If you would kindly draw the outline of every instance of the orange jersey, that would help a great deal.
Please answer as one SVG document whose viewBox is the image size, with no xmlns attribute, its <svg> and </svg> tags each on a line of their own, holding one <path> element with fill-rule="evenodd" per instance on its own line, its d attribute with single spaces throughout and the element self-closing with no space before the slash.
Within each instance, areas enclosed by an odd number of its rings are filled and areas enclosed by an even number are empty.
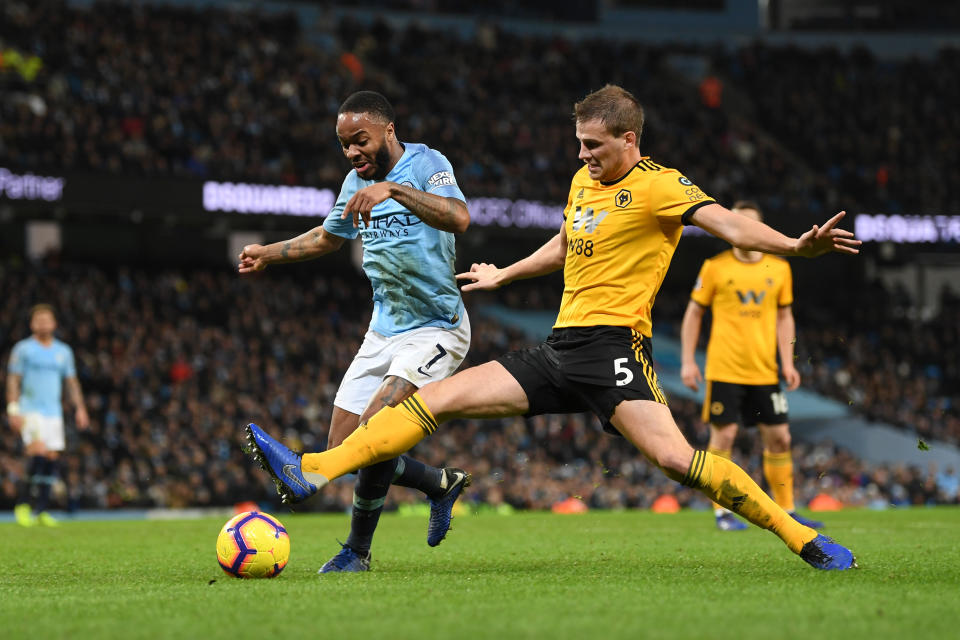
<svg viewBox="0 0 960 640">
<path fill-rule="evenodd" d="M 585 165 L 574 176 L 564 214 L 565 228 L 568 244 L 564 267 L 564 291 L 555 328 L 605 325 L 629 327 L 650 338 L 652 332 L 651 309 L 682 233 L 682 226 L 696 209 L 715 202 L 677 170 L 663 167 L 644 157 L 620 180 L 609 183 L 592 180 Z"/>
<path fill-rule="evenodd" d="M 790 306 L 793 301 L 791 268 L 785 259 L 764 254 L 759 261 L 751 263 L 742 262 L 735 257 L 731 249 L 704 262 L 690 299 L 702 306 L 711 308 L 713 317 L 707 355 L 705 376 L 707 380 L 739 384 L 760 385 L 778 384 L 779 379 L 777 360 L 777 319 L 779 307 Z"/>
</svg>

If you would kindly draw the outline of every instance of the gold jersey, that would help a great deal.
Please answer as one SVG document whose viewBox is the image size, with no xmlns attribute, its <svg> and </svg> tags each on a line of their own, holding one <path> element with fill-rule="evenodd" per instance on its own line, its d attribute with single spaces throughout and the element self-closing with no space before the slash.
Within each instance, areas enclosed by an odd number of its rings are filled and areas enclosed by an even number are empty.
<svg viewBox="0 0 960 640">
<path fill-rule="evenodd" d="M 705 376 L 707 380 L 739 384 L 760 385 L 778 384 L 779 379 L 777 360 L 777 324 L 778 308 L 791 305 L 793 301 L 791 268 L 785 259 L 764 254 L 758 262 L 746 263 L 736 258 L 731 249 L 704 262 L 691 296 L 693 301 L 712 310 L 712 325 L 708 344 Z"/>
<path fill-rule="evenodd" d="M 612 182 L 600 182 L 590 178 L 586 165 L 574 176 L 564 214 L 564 223 L 568 244 L 564 267 L 564 291 L 555 328 L 605 325 L 629 327 L 650 338 L 652 330 L 651 310 L 681 235 L 683 225 L 696 209 L 715 202 L 682 174 L 643 158 L 624 177 Z"/>
</svg>

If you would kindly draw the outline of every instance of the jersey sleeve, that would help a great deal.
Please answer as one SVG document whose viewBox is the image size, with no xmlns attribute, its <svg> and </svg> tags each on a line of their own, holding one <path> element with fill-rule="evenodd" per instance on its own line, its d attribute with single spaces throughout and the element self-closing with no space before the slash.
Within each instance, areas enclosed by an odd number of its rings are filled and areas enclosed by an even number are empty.
<svg viewBox="0 0 960 640">
<path fill-rule="evenodd" d="M 568 199 L 566 204 L 563 210 L 563 220 L 566 221 L 567 217 L 571 212 L 573 207 L 574 196 L 574 192 L 577 191 L 577 180 L 575 177 L 571 184 L 571 187 L 568 194 Z"/>
<path fill-rule="evenodd" d="M 25 367 L 25 351 L 23 343 L 19 343 L 14 346 L 11 352 L 8 363 L 8 374 L 22 376 L 24 375 Z"/>
<path fill-rule="evenodd" d="M 783 261 L 784 267 L 784 273 L 783 280 L 778 297 L 778 306 L 783 307 L 789 306 L 793 304 L 792 277 L 792 271 L 788 262 Z"/>
<path fill-rule="evenodd" d="M 65 346 L 65 356 L 62 368 L 62 378 L 74 378 L 77 376 L 75 362 L 74 352 L 69 346 Z"/>
<path fill-rule="evenodd" d="M 357 190 L 353 177 L 355 172 L 351 171 L 344 180 L 338 197 L 332 209 L 324 221 L 323 226 L 326 231 L 340 237 L 352 240 L 358 236 L 359 229 L 354 227 L 352 217 L 345 219 L 340 219 L 346 204 Z"/>
<path fill-rule="evenodd" d="M 662 221 L 674 221 L 679 224 L 689 224 L 689 218 L 697 209 L 716 202 L 708 196 L 690 180 L 675 170 L 671 169 L 664 169 L 650 183 L 649 203 L 654 214 Z"/>
<path fill-rule="evenodd" d="M 443 197 L 454 198 L 466 202 L 465 197 L 457 184 L 452 166 L 444 155 L 431 149 L 420 155 L 416 170 L 417 187 L 422 191 Z"/>
<path fill-rule="evenodd" d="M 708 307 L 711 305 L 715 291 L 715 284 L 710 266 L 710 261 L 708 260 L 703 263 L 691 294 L 691 299 L 698 304 L 704 307 Z"/>
</svg>

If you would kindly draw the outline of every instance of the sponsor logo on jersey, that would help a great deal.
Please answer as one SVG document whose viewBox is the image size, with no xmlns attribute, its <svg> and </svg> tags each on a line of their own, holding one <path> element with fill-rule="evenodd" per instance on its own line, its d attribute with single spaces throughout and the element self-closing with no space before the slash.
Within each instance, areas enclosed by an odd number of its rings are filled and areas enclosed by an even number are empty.
<svg viewBox="0 0 960 640">
<path fill-rule="evenodd" d="M 443 170 L 435 173 L 429 178 L 427 182 L 431 187 L 446 186 L 450 186 L 455 184 L 455 180 L 451 171 Z"/>
<path fill-rule="evenodd" d="M 602 210 L 595 215 L 593 207 L 582 211 L 580 206 L 576 206 L 573 224 L 573 230 L 576 231 L 583 229 L 588 233 L 593 233 L 609 212 Z"/>
<path fill-rule="evenodd" d="M 739 299 L 742 304 L 748 304 L 749 302 L 753 302 L 758 305 L 761 304 L 765 296 L 766 291 L 757 292 L 750 290 L 744 292 L 738 290 L 736 292 Z"/>
</svg>

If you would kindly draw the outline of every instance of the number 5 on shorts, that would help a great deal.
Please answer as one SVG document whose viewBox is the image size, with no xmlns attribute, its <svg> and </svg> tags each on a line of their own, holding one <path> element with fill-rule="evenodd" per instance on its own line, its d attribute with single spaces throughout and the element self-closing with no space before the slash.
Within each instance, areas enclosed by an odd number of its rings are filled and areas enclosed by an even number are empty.
<svg viewBox="0 0 960 640">
<path fill-rule="evenodd" d="M 622 365 L 629 361 L 629 358 L 623 357 L 625 358 L 618 358 L 613 361 L 614 371 L 616 378 L 616 386 L 625 386 L 632 382 L 634 378 L 632 371 Z M 619 377 L 623 374 L 623 378 Z"/>
</svg>

